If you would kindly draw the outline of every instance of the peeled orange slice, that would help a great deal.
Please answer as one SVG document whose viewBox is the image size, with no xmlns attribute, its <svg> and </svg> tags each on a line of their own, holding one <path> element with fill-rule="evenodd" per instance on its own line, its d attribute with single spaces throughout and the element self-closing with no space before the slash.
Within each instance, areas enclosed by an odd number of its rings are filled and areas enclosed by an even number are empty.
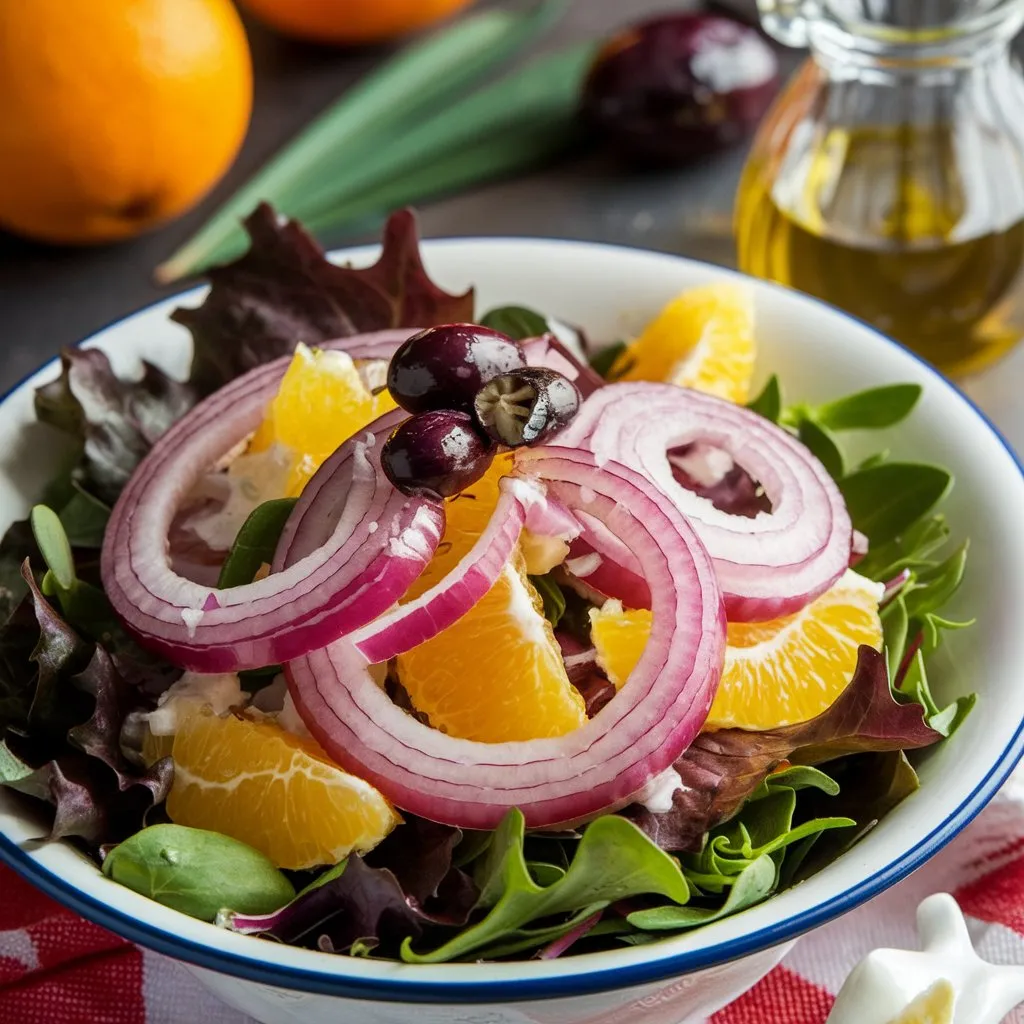
<svg viewBox="0 0 1024 1024">
<path fill-rule="evenodd" d="M 753 375 L 756 352 L 752 295 L 747 288 L 729 283 L 719 283 L 689 290 L 670 301 L 618 358 L 611 371 L 612 379 L 631 381 L 661 381 L 695 389 L 738 403 L 747 402 Z"/>
<path fill-rule="evenodd" d="M 373 849 L 401 820 L 377 789 L 333 764 L 315 742 L 289 733 L 271 721 L 253 721 L 230 714 L 220 718 L 207 706 L 186 718 L 173 738 L 174 781 L 166 802 L 167 814 L 178 824 L 217 831 L 242 841 L 265 853 L 278 867 L 297 870 L 336 863 L 352 853 Z"/>
<path fill-rule="evenodd" d="M 264 451 L 276 443 L 290 449 L 293 460 L 288 482 L 288 495 L 297 495 L 327 457 L 348 438 L 384 413 L 396 407 L 387 390 L 374 396 L 366 385 L 351 357 L 344 352 L 331 350 L 312 350 L 300 342 L 282 381 L 280 387 L 250 445 L 249 452 Z"/>
<path fill-rule="evenodd" d="M 725 662 L 721 683 L 704 728 L 735 728 L 760 731 L 809 720 L 827 709 L 845 688 L 854 673 L 859 645 L 865 644 L 880 650 L 883 639 L 878 607 L 883 587 L 849 570 L 832 588 L 795 614 L 768 622 L 728 624 Z M 599 610 L 591 611 L 592 637 L 601 666 L 616 687 L 621 686 L 640 657 L 650 630 L 651 612 L 646 610 L 625 610 L 616 602 L 608 602 Z"/>
<path fill-rule="evenodd" d="M 427 716 L 432 726 L 453 736 L 484 742 L 501 742 L 564 735 L 586 722 L 584 700 L 568 680 L 557 641 L 542 611 L 542 602 L 527 577 L 525 559 L 519 551 L 488 592 L 468 613 L 431 639 L 397 658 L 398 675 L 416 709 Z M 508 460 L 498 458 L 487 475 L 446 504 L 446 529 L 435 556 L 405 598 L 413 599 L 448 573 L 471 547 L 488 522 L 499 496 L 498 481 L 509 470 Z"/>
</svg>

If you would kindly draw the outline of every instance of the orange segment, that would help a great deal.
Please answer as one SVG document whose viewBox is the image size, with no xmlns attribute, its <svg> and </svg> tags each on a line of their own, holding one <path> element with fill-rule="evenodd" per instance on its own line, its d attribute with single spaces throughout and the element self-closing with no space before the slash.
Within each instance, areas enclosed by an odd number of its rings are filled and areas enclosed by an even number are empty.
<svg viewBox="0 0 1024 1024">
<path fill-rule="evenodd" d="M 726 655 L 722 681 L 704 728 L 737 728 L 758 731 L 809 720 L 827 709 L 845 688 L 855 669 L 858 647 L 863 644 L 881 649 L 882 631 L 878 608 L 882 587 L 849 570 L 830 590 L 795 614 L 766 623 L 729 623 Z M 592 635 L 599 662 L 615 686 L 621 686 L 640 657 L 650 629 L 651 613 L 645 610 L 624 611 L 617 602 L 607 602 L 602 609 L 591 611 Z"/>
<path fill-rule="evenodd" d="M 356 432 L 396 406 L 387 390 L 374 396 L 366 386 L 354 362 L 346 353 L 332 350 L 312 350 L 300 342 L 263 421 L 253 438 L 249 450 L 255 452 L 266 450 L 275 443 L 285 446 L 293 452 L 293 463 L 288 482 L 288 495 L 297 495 L 327 457 Z"/>
<path fill-rule="evenodd" d="M 542 601 L 526 577 L 524 556 L 518 551 L 486 596 L 452 626 L 397 659 L 398 675 L 416 708 L 427 715 L 432 726 L 453 736 L 485 742 L 500 742 L 562 735 L 582 725 L 586 719 L 583 698 L 569 682 L 554 633 L 542 612 Z M 446 503 L 446 529 L 436 555 L 406 596 L 410 600 L 441 579 L 471 547 L 488 522 L 498 498 L 498 480 L 509 470 L 510 460 L 502 456 L 479 482 Z"/>
<path fill-rule="evenodd" d="M 270 721 L 251 721 L 231 714 L 218 718 L 208 706 L 187 718 L 175 734 L 171 751 L 175 766 L 174 781 L 166 803 L 168 815 L 176 823 L 220 832 L 245 842 L 264 853 L 279 867 L 296 870 L 337 863 L 353 851 L 362 852 L 375 847 L 401 820 L 380 793 L 367 783 L 335 766 L 314 741 L 293 735 Z"/>
<path fill-rule="evenodd" d="M 692 388 L 738 403 L 747 402 L 753 375 L 756 352 L 752 295 L 747 288 L 730 283 L 719 283 L 689 290 L 670 301 L 618 358 L 612 369 L 612 378 L 630 381 L 661 381 Z"/>
</svg>

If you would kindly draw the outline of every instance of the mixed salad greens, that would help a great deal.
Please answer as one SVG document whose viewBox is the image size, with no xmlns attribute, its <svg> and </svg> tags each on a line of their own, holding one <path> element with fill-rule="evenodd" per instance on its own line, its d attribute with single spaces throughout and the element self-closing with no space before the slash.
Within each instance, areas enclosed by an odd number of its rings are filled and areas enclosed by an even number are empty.
<svg viewBox="0 0 1024 1024">
<path fill-rule="evenodd" d="M 147 363 L 139 380 L 121 379 L 100 349 L 66 349 L 59 378 L 36 392 L 37 417 L 74 440 L 73 458 L 26 520 L 12 525 L 0 545 L 0 783 L 50 810 L 48 838 L 68 840 L 93 857 L 109 877 L 184 913 L 239 931 L 325 951 L 422 963 L 566 954 L 647 942 L 742 911 L 830 864 L 919 785 L 908 752 L 949 738 L 972 707 L 971 695 L 941 707 L 929 688 L 926 665 L 947 631 L 968 626 L 942 613 L 964 577 L 967 541 L 949 551 L 950 527 L 936 508 L 953 483 L 942 467 L 892 460 L 886 450 L 853 463 L 840 436 L 895 427 L 913 410 L 921 389 L 900 383 L 817 405 L 786 405 L 776 376 L 744 408 L 668 384 L 604 383 L 629 376 L 637 350 L 623 343 L 580 360 L 585 338 L 531 310 L 511 306 L 475 315 L 473 294 L 447 295 L 425 275 L 410 212 L 390 218 L 380 261 L 365 271 L 332 265 L 300 226 L 261 206 L 247 221 L 252 247 L 239 261 L 210 271 L 211 288 L 202 305 L 173 314 L 194 336 L 192 375 L 181 383 Z M 561 545 L 559 559 L 526 567 L 551 640 L 557 637 L 581 732 L 633 707 L 650 716 L 638 678 L 679 706 L 678 730 L 609 776 L 602 761 L 584 766 L 606 788 L 538 775 L 549 803 L 515 803 L 515 784 L 555 750 L 576 758 L 569 730 L 509 744 L 447 735 L 396 666 L 417 645 L 459 622 L 480 600 L 524 558 L 516 542 L 523 529 Z M 171 693 L 194 692 L 229 672 L 234 704 L 214 710 L 328 765 L 337 760 L 385 810 L 386 823 L 372 842 L 353 843 L 338 862 L 294 865 L 233 835 L 194 826 L 174 788 L 190 786 L 197 766 L 152 723 Z M 298 342 L 350 351 L 374 400 L 389 388 L 399 404 L 356 432 L 291 494 L 253 495 L 226 551 L 198 543 L 177 511 L 192 491 L 154 495 L 196 451 L 225 480 L 254 430 L 221 436 L 213 419 L 190 428 L 210 408 L 223 423 L 248 401 L 258 419 Z M 700 500 L 693 528 L 645 473 L 643 436 L 625 470 L 607 449 L 627 452 L 613 404 L 635 393 L 640 403 L 690 402 L 776 447 L 781 461 L 829 500 L 808 504 L 807 517 L 831 511 L 827 544 L 806 524 L 811 549 L 839 545 L 840 562 L 810 586 L 814 549 L 779 584 L 785 595 L 756 591 L 767 570 L 729 576 L 716 546 L 732 521 L 746 537 L 776 511 L 780 488 L 733 462 L 711 473 L 685 450 L 673 479 Z M 796 616 L 840 577 L 850 562 L 875 596 L 883 642 L 861 644 L 839 691 L 819 714 L 762 728 L 703 727 L 728 653 L 724 618 Z M 451 325 L 474 324 L 496 333 L 499 357 L 464 400 L 449 387 L 441 410 L 402 378 L 412 328 L 435 326 L 452 345 Z M 381 566 L 371 588 L 353 576 L 319 605 L 315 587 L 302 592 L 313 626 L 272 596 L 276 578 L 306 584 L 294 566 L 334 543 L 332 532 L 355 494 L 374 512 L 355 556 Z M 498 488 L 494 524 L 458 564 L 460 604 L 447 574 L 412 601 L 394 603 L 444 549 L 445 518 L 498 454 L 520 475 Z M 662 594 L 637 590 L 659 554 L 642 531 L 618 541 L 579 530 L 601 512 L 603 479 L 610 479 L 605 525 L 622 519 L 622 496 L 639 503 L 671 538 L 668 575 L 697 590 L 672 613 L 696 638 L 659 623 Z M 644 654 L 624 682 L 594 652 L 595 614 L 615 601 L 654 613 L 644 627 L 665 656 Z M 358 710 L 385 699 L 389 722 L 411 722 L 410 763 L 426 765 L 419 789 L 386 760 L 388 736 L 371 750 L 365 725 L 344 734 L 340 706 Z M 470 795 L 446 795 L 455 782 L 428 776 L 439 754 L 475 747 L 504 758 L 510 796 L 479 785 Z M 163 604 L 156 570 L 123 568 L 161 536 L 185 579 Z M 469 440 L 439 461 L 438 418 Z M 345 675 L 358 660 L 386 667 L 365 689 Z M 215 518 L 225 507 L 206 494 L 199 511 Z M 481 768 L 467 758 L 467 786 Z M 283 662 L 290 695 L 281 704 Z M 190 586 L 208 596 L 189 605 Z"/>
</svg>

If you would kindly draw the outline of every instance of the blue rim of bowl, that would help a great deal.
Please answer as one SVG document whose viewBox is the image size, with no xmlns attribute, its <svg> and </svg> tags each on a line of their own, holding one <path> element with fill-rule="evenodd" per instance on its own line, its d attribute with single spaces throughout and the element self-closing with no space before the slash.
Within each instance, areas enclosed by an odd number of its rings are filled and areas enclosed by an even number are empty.
<svg viewBox="0 0 1024 1024">
<path fill-rule="evenodd" d="M 418 981 L 358 978 L 270 963 L 185 940 L 138 920 L 78 891 L 71 883 L 43 867 L 9 838 L 0 834 L 0 863 L 5 863 L 46 894 L 85 917 L 135 943 L 202 968 L 265 985 L 330 996 L 386 1002 L 451 1004 L 508 1003 L 585 995 L 655 983 L 755 954 L 795 939 L 871 899 L 913 872 L 956 836 L 979 814 L 1024 755 L 1024 720 L 989 771 L 961 804 L 904 856 L 836 896 L 829 902 L 735 940 L 640 963 L 548 978 L 481 981 Z M 1024 479 L 1024 461 L 976 403 L 914 351 L 842 309 L 773 282 L 758 279 L 758 283 L 822 307 L 866 329 L 887 344 L 903 351 L 974 413 L 1004 449 Z M 679 259 L 744 281 L 748 275 L 696 259 L 634 247 L 581 240 L 483 236 L 428 239 L 430 246 L 471 242 L 493 244 L 541 242 L 545 244 L 591 247 Z M 197 294 L 201 286 L 146 305 L 105 325 L 78 345 L 167 301 Z M 59 356 L 23 377 L 0 397 L 0 405 L 41 370 L 57 364 Z M 335 251 L 347 254 L 372 251 L 376 246 L 370 245 Z"/>
</svg>

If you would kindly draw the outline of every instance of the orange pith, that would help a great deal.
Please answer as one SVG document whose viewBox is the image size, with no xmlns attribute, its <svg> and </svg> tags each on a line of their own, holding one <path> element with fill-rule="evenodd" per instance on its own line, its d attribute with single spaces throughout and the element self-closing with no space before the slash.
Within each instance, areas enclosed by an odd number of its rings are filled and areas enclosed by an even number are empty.
<svg viewBox="0 0 1024 1024">
<path fill-rule="evenodd" d="M 353 361 L 346 353 L 330 350 L 312 350 L 300 343 L 264 419 L 252 440 L 249 452 L 261 452 L 276 443 L 290 449 L 292 461 L 287 487 L 287 495 L 297 496 L 322 463 L 343 442 L 384 413 L 396 407 L 387 390 L 373 396 Z"/>
<path fill-rule="evenodd" d="M 756 350 L 754 335 L 752 298 L 748 290 L 739 285 L 719 283 L 688 290 L 669 302 L 619 357 L 612 369 L 612 378 L 627 381 L 662 381 L 710 393 L 737 403 L 747 402 L 754 369 Z"/>
<path fill-rule="evenodd" d="M 586 722 L 583 699 L 569 681 L 550 625 L 543 615 L 541 601 L 526 575 L 524 557 L 518 551 L 487 594 L 466 614 L 447 629 L 397 659 L 398 676 L 416 708 L 427 715 L 432 726 L 453 736 L 485 742 L 501 742 L 564 735 Z M 446 504 L 446 531 L 433 560 L 407 595 L 410 600 L 438 581 L 458 563 L 485 527 L 498 499 L 498 480 L 509 471 L 508 458 L 502 456 L 481 480 Z"/>
<path fill-rule="evenodd" d="M 315 742 L 289 733 L 271 721 L 253 721 L 230 714 L 218 718 L 207 705 L 185 719 L 174 736 L 171 751 L 175 767 L 174 781 L 166 805 L 168 815 L 176 823 L 220 832 L 245 842 L 264 853 L 279 867 L 298 870 L 338 862 L 350 853 L 370 850 L 401 821 L 389 804 L 372 786 L 334 765 Z M 159 743 L 149 753 L 166 746 L 167 737 L 154 737 Z"/>
<path fill-rule="evenodd" d="M 881 649 L 882 632 L 878 609 L 881 587 L 849 570 L 830 590 L 793 615 L 765 623 L 729 623 L 725 664 L 719 689 L 705 725 L 707 729 L 730 728 L 765 730 L 811 719 L 829 707 L 849 682 L 856 664 L 858 647 L 862 644 Z M 639 659 L 650 631 L 651 613 L 645 610 L 623 610 L 617 602 L 611 602 L 591 613 L 593 641 L 598 652 L 598 660 L 615 686 L 621 686 Z"/>
</svg>

